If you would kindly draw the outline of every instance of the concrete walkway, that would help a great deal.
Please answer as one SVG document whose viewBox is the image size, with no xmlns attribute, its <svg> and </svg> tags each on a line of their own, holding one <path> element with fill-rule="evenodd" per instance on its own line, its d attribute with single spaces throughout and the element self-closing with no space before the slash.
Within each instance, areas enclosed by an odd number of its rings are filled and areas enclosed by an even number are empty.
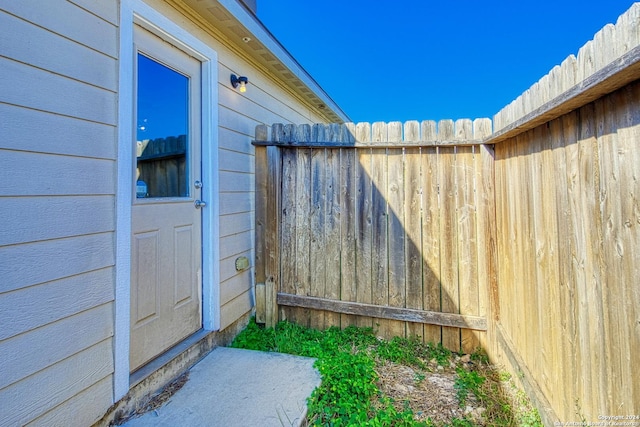
<svg viewBox="0 0 640 427">
<path fill-rule="evenodd" d="M 314 359 L 276 353 L 269 353 L 220 347 L 214 350 L 190 370 L 189 379 L 182 389 L 175 393 L 165 405 L 156 410 L 123 424 L 128 427 L 168 426 L 193 427 L 299 426 L 306 416 L 306 400 L 320 383 L 320 375 L 313 367 Z"/>
</svg>

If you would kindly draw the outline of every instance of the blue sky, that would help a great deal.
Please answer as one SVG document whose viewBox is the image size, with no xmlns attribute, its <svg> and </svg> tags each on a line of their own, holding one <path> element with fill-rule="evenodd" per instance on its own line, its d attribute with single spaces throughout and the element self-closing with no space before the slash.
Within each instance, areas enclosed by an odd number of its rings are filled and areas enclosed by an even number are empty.
<svg viewBox="0 0 640 427">
<path fill-rule="evenodd" d="M 615 23 L 617 17 L 632 5 L 632 1 L 608 0 L 431 1 L 427 0 L 386 1 L 375 0 L 258 0 L 258 17 L 339 106 L 356 122 L 425 120 L 491 117 L 569 55 L 573 54 L 607 23 Z"/>
</svg>

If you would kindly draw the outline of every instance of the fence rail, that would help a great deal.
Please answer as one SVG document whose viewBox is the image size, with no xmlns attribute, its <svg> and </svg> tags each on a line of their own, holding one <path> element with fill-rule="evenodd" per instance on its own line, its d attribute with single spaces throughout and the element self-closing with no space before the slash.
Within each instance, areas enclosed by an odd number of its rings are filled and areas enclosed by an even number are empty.
<svg viewBox="0 0 640 427">
<path fill-rule="evenodd" d="M 449 348 L 471 351 L 485 339 L 488 290 L 495 275 L 495 261 L 486 246 L 495 244 L 495 232 L 486 210 L 490 208 L 493 184 L 492 150 L 478 142 L 490 133 L 492 123 L 487 119 L 458 121 L 389 123 L 330 125 L 273 125 L 270 139 L 266 127 L 258 127 L 256 134 L 257 235 L 257 281 L 267 294 L 266 320 L 270 323 L 283 317 L 316 327 L 357 325 L 375 327 L 381 336 L 419 336 L 429 341 L 441 342 Z"/>
</svg>

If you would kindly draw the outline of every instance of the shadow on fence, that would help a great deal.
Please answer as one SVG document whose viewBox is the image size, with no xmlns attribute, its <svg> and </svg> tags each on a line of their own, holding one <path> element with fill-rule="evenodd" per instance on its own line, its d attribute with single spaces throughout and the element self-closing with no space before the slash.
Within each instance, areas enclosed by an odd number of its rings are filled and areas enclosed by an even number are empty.
<svg viewBox="0 0 640 427">
<path fill-rule="evenodd" d="M 382 337 L 417 336 L 455 350 L 472 351 L 486 340 L 488 291 L 495 278 L 495 260 L 489 247 L 495 245 L 493 214 L 493 162 L 491 149 L 480 144 L 480 139 L 491 132 L 491 123 L 487 118 L 474 121 L 468 120 L 434 122 L 389 123 L 299 126 L 274 124 L 269 139 L 265 127 L 258 127 L 256 135 L 256 167 L 257 283 L 266 285 L 267 301 L 265 320 L 269 324 L 283 317 L 318 328 L 354 325 L 374 327 Z"/>
</svg>

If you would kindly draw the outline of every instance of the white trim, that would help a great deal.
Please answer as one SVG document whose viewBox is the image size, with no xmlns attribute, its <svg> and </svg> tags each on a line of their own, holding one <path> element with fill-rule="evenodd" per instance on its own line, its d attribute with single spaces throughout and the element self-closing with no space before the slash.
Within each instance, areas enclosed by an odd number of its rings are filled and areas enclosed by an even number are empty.
<svg viewBox="0 0 640 427">
<path fill-rule="evenodd" d="M 221 306 L 220 302 L 219 237 L 219 154 L 217 133 L 218 125 L 218 79 L 217 56 L 212 60 L 203 62 L 202 69 L 202 142 L 202 163 L 203 195 L 210 202 L 203 212 L 203 280 L 203 327 L 208 330 L 218 330 L 221 324 L 220 315 Z M 215 55 L 215 51 L 210 51 Z"/>
<path fill-rule="evenodd" d="M 130 145 L 133 138 L 133 98 L 122 94 L 133 94 L 133 81 L 132 77 L 133 63 L 133 6 L 130 0 L 122 0 L 120 7 L 120 31 L 118 126 L 118 148 L 116 202 L 116 241 L 115 280 L 114 359 L 114 402 L 125 396 L 129 389 L 129 351 L 130 329 L 131 227 L 132 179 L 131 173 L 132 151 Z"/>
<path fill-rule="evenodd" d="M 131 265 L 131 211 L 133 180 L 131 170 L 133 159 L 131 143 L 134 134 L 133 111 L 133 60 L 134 56 L 133 33 L 134 22 L 176 45 L 202 62 L 202 172 L 204 185 L 201 196 L 209 204 L 203 211 L 203 327 L 208 330 L 216 330 L 220 328 L 219 261 L 219 198 L 218 171 L 218 141 L 217 136 L 218 122 L 217 53 L 208 46 L 141 0 L 122 0 L 120 11 L 120 42 L 118 127 L 118 160 L 117 164 L 118 184 L 116 202 L 116 269 L 114 355 L 114 402 L 124 397 L 129 390 L 130 277 Z"/>
</svg>

